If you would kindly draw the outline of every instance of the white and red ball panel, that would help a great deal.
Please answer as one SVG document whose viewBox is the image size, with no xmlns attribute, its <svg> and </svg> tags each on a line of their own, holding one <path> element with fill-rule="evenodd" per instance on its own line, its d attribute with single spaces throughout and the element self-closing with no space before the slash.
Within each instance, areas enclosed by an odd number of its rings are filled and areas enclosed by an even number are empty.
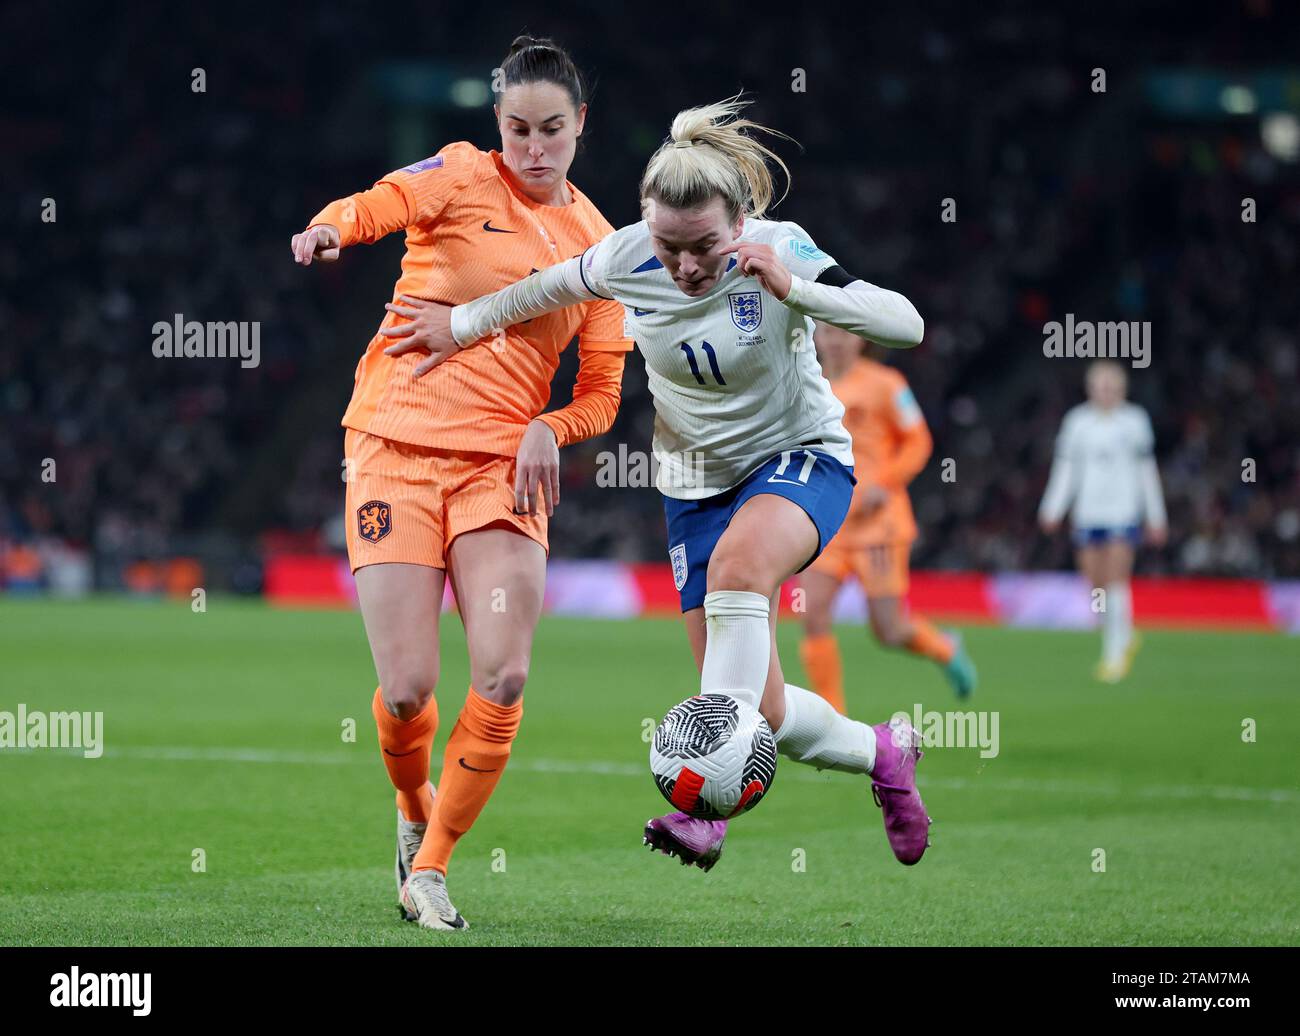
<svg viewBox="0 0 1300 1036">
<path fill-rule="evenodd" d="M 651 772 L 663 796 L 680 811 L 702 819 L 723 820 L 754 807 L 772 785 L 776 767 L 776 749 L 770 726 L 756 710 L 730 695 L 711 693 L 691 697 L 670 711 L 656 730 L 650 749 Z"/>
</svg>

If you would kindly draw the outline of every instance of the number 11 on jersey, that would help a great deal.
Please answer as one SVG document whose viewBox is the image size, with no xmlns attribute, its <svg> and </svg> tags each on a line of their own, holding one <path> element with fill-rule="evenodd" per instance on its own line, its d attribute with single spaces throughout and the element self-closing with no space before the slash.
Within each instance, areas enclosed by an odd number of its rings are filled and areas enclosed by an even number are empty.
<svg viewBox="0 0 1300 1036">
<path fill-rule="evenodd" d="M 711 371 L 717 384 L 724 387 L 726 384 L 718 365 L 714 348 L 708 341 L 701 342 L 701 347 L 707 356 Z M 686 356 L 692 372 L 697 382 L 702 385 L 706 384 L 706 380 L 701 373 L 693 349 L 688 343 L 682 342 L 680 346 Z"/>
</svg>

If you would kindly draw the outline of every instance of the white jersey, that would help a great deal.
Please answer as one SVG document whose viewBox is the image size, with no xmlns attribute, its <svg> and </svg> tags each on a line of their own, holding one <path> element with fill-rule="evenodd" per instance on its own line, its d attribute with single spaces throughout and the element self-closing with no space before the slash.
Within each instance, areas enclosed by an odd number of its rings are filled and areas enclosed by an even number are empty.
<svg viewBox="0 0 1300 1036">
<path fill-rule="evenodd" d="M 821 372 L 813 345 L 814 322 L 765 292 L 757 278 L 741 273 L 734 256 L 714 287 L 700 297 L 685 296 L 656 257 L 645 221 L 620 229 L 589 248 L 581 260 L 582 278 L 590 293 L 619 301 L 625 306 L 629 332 L 644 356 L 656 411 L 652 451 L 658 464 L 657 486 L 664 495 L 680 499 L 702 499 L 730 489 L 772 456 L 809 443 L 852 467 L 852 441 L 843 424 L 844 409 Z M 740 240 L 770 244 L 791 273 L 810 282 L 835 263 L 795 223 L 746 218 Z"/>
<path fill-rule="evenodd" d="M 1108 411 L 1086 402 L 1073 408 L 1065 416 L 1057 441 L 1051 474 L 1039 513 L 1045 520 L 1059 520 L 1069 508 L 1074 528 L 1119 528 L 1147 523 L 1159 527 L 1165 526 L 1165 509 L 1154 458 L 1154 434 L 1146 411 L 1134 403 L 1124 403 Z"/>
</svg>

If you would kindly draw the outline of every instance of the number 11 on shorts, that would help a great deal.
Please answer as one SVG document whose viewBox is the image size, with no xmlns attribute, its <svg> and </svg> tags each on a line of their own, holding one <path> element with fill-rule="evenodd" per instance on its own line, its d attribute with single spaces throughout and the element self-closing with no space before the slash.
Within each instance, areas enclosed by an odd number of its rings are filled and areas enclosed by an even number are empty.
<svg viewBox="0 0 1300 1036">
<path fill-rule="evenodd" d="M 805 459 L 797 478 L 800 483 L 807 484 L 817 456 L 812 451 L 804 450 Z M 768 481 L 791 481 L 782 477 L 790 464 L 794 451 L 782 451 L 780 464 Z"/>
</svg>

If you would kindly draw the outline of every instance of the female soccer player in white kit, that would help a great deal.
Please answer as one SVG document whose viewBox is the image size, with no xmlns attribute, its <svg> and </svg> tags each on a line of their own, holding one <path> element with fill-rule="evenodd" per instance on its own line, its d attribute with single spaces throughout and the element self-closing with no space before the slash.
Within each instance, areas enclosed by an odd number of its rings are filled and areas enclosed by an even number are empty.
<svg viewBox="0 0 1300 1036">
<path fill-rule="evenodd" d="M 869 774 L 894 854 L 904 864 L 917 863 L 927 846 L 929 819 L 916 789 L 917 738 L 905 720 L 869 726 L 840 715 L 819 695 L 785 683 L 775 644 L 775 607 L 781 582 L 810 564 L 842 524 L 852 495 L 852 443 L 842 421 L 844 410 L 821 373 L 813 346 L 813 317 L 889 346 L 909 347 L 921 341 L 924 322 L 907 298 L 851 277 L 797 225 L 762 219 L 774 193 L 768 159 L 784 164 L 746 130 L 772 131 L 735 116 L 748 103 L 735 99 L 678 113 L 667 141 L 652 155 L 641 182 L 644 221 L 622 228 L 577 256 L 464 306 L 423 306 L 416 344 L 432 353 L 415 371 L 428 370 L 460 346 L 491 347 L 490 331 L 585 301 L 611 297 L 624 305 L 631 332 L 645 359 L 656 412 L 653 448 L 666 509 L 670 556 L 691 646 L 701 673 L 700 691 L 733 695 L 759 709 L 771 726 L 780 753 L 818 768 Z M 650 821 L 644 835 L 651 846 L 707 869 L 718 859 L 727 824 L 675 813 Z"/>
<path fill-rule="evenodd" d="M 1125 400 L 1126 376 L 1122 366 L 1104 359 L 1089 366 L 1086 378 L 1088 401 L 1067 412 L 1058 435 L 1050 477 L 1039 509 L 1039 522 L 1048 535 L 1056 532 L 1069 509 L 1079 569 L 1095 590 L 1102 590 L 1102 655 L 1094 673 L 1098 680 L 1118 683 L 1128 672 L 1139 642 L 1133 632 L 1130 581 L 1135 552 L 1144 524 L 1148 542 L 1160 547 L 1167 538 L 1166 514 L 1154 452 L 1154 433 L 1145 409 Z"/>
</svg>

